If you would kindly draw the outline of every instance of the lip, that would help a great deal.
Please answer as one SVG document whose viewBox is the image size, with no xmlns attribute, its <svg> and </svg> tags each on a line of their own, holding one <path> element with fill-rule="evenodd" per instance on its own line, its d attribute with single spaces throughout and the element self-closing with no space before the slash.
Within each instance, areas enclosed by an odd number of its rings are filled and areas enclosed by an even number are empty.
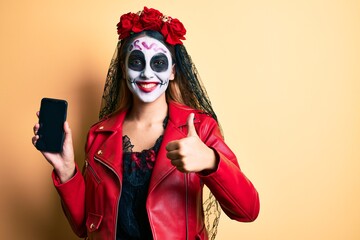
<svg viewBox="0 0 360 240">
<path fill-rule="evenodd" d="M 152 92 L 155 88 L 156 89 L 159 84 L 158 82 L 136 82 L 136 84 L 140 90 L 146 93 Z"/>
</svg>

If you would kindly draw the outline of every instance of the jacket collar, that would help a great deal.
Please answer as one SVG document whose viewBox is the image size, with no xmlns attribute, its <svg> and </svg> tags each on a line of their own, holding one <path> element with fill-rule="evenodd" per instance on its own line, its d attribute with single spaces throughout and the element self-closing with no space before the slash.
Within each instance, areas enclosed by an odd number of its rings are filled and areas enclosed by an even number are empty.
<svg viewBox="0 0 360 240">
<path fill-rule="evenodd" d="M 113 132 L 117 131 L 122 130 L 122 125 L 127 114 L 128 110 L 127 108 L 126 110 L 113 114 L 112 114 L 96 124 L 94 125 L 96 126 L 95 133 L 110 132 L 110 133 Z"/>
<path fill-rule="evenodd" d="M 187 106 L 171 101 L 170 103 L 169 101 L 169 119 L 173 122 L 176 127 L 182 127 L 187 125 L 187 120 L 190 113 L 193 113 L 197 111 Z M 194 123 L 198 123 L 200 119 L 196 118 L 194 119 Z"/>
<path fill-rule="evenodd" d="M 186 133 L 183 129 L 187 124 L 188 115 L 196 110 L 190 108 L 173 102 L 169 102 L 168 107 L 169 114 L 169 119 L 163 136 L 163 140 L 156 159 L 156 163 L 154 167 L 149 187 L 149 195 L 156 186 L 172 172 L 176 169 L 171 164 L 170 160 L 166 156 L 166 145 L 171 141 L 181 139 L 186 137 Z M 103 120 L 95 125 L 95 133 L 107 135 L 106 139 L 102 144 L 99 149 L 97 149 L 94 156 L 113 169 L 120 179 L 122 179 L 122 161 L 118 161 L 118 159 L 122 159 L 122 148 L 118 146 L 122 146 L 122 126 L 128 110 L 127 110 L 114 114 L 110 117 Z M 199 122 L 199 119 L 195 119 L 194 123 Z"/>
</svg>

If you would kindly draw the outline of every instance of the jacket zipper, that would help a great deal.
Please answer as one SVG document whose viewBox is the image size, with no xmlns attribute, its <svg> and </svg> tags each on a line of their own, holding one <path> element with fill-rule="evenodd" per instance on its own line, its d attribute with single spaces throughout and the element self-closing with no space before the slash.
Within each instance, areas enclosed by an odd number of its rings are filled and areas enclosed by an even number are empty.
<svg viewBox="0 0 360 240">
<path fill-rule="evenodd" d="M 99 177 L 97 175 L 94 170 L 88 162 L 89 161 L 85 160 L 85 168 L 89 170 L 91 172 L 95 179 L 98 184 L 101 182 Z"/>
<path fill-rule="evenodd" d="M 186 240 L 188 240 L 188 229 L 189 231 L 188 222 L 188 173 L 184 173 L 185 190 L 185 209 L 186 207 L 185 211 L 186 225 Z"/>
<path fill-rule="evenodd" d="M 114 234 L 115 232 L 114 239 L 116 239 L 117 229 L 118 212 L 120 198 L 121 192 L 121 184 L 120 186 L 120 191 L 119 195 L 117 199 L 116 212 L 115 223 L 114 230 L 115 228 Z M 120 182 L 120 178 L 119 176 L 114 169 L 100 159 L 95 157 L 94 156 L 94 160 L 96 160 L 98 162 L 102 164 L 109 169 L 118 177 L 118 178 Z"/>
</svg>

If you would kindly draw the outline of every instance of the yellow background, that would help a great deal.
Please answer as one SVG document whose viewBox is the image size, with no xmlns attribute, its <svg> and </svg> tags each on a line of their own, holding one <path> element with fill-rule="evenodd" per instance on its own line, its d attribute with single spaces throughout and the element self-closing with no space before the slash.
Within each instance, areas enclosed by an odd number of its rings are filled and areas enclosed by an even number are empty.
<svg viewBox="0 0 360 240">
<path fill-rule="evenodd" d="M 258 189 L 261 199 L 261 213 L 255 223 L 238 223 L 222 215 L 217 239 L 236 240 L 301 240 L 305 239 L 348 240 L 360 239 L 360 17 L 360 1 L 324 0 L 269 1 L 265 0 L 233 0 L 211 1 L 207 0 L 155 1 L 130 0 L 126 1 L 106 1 L 0 0 L 0 75 L 1 83 L 0 102 L 1 106 L 0 231 L 0 239 L 55 240 L 76 239 L 62 213 L 57 194 L 50 179 L 51 167 L 31 145 L 32 127 L 37 120 L 35 115 L 42 97 L 65 98 L 69 103 L 68 119 L 73 130 L 77 160 L 82 166 L 84 142 L 87 130 L 96 120 L 107 69 L 117 41 L 116 24 L 122 13 L 140 10 L 145 5 L 157 8 L 165 14 L 179 18 L 188 30 L 185 44 L 199 71 L 218 115 L 228 144 L 238 156 L 241 167 Z"/>
</svg>

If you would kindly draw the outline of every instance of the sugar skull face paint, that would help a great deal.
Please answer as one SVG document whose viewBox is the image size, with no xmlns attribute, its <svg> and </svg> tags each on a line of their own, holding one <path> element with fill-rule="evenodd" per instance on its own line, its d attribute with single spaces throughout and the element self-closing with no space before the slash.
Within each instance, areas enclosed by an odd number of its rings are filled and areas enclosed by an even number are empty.
<svg viewBox="0 0 360 240">
<path fill-rule="evenodd" d="M 127 84 L 131 92 L 143 102 L 153 102 L 163 94 L 166 90 L 170 80 L 174 80 L 173 65 L 170 52 L 164 44 L 157 40 L 147 36 L 146 36 L 135 39 L 130 45 L 126 57 L 125 63 L 127 78 Z"/>
</svg>

